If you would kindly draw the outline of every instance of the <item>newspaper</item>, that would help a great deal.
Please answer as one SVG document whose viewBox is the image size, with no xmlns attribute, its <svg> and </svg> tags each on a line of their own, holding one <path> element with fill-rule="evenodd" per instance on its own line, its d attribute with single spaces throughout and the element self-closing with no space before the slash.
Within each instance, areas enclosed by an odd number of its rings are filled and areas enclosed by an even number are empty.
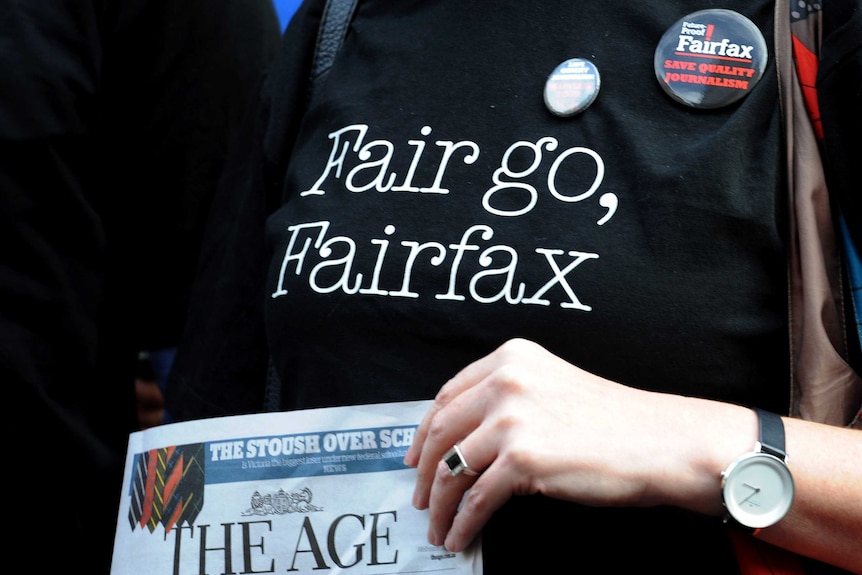
<svg viewBox="0 0 862 575">
<path fill-rule="evenodd" d="M 337 573 L 364 574 L 421 573 L 481 574 L 482 570 L 480 543 L 461 553 L 452 553 L 427 541 L 428 514 L 411 506 L 416 470 L 403 465 L 403 457 L 430 402 L 418 401 L 217 418 L 165 425 L 130 434 L 113 554 L 111 575 L 181 575 L 251 573 Z"/>
</svg>

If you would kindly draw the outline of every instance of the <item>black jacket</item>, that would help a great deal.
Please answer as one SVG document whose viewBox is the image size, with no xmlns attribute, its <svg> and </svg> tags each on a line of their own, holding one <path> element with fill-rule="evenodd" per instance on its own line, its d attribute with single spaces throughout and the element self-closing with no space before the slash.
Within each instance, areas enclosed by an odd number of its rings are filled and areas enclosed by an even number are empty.
<svg viewBox="0 0 862 575">
<path fill-rule="evenodd" d="M 165 0 L 1 1 L 0 10 L 0 382 L 14 395 L 6 413 L 23 423 L 21 437 L 38 438 L 41 446 L 18 461 L 13 498 L 23 506 L 14 516 L 28 569 L 48 573 L 81 568 L 90 573 L 108 573 L 127 436 L 137 428 L 132 385 L 137 351 L 175 345 L 184 320 L 188 289 L 207 211 L 230 138 L 280 39 L 280 25 L 270 0 L 169 2 Z"/>
</svg>

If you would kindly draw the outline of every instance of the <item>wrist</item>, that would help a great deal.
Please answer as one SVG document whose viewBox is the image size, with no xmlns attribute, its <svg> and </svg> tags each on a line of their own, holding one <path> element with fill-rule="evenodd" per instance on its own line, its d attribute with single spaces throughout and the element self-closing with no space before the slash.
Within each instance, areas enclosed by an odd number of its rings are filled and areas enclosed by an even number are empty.
<svg viewBox="0 0 862 575">
<path fill-rule="evenodd" d="M 665 500 L 669 504 L 716 517 L 722 517 L 726 511 L 722 502 L 721 473 L 741 455 L 753 450 L 758 438 L 758 422 L 756 414 L 752 410 L 742 406 L 697 398 L 681 398 L 685 403 L 678 412 L 673 425 L 682 449 L 677 453 L 675 463 L 676 479 L 665 478 Z"/>
</svg>

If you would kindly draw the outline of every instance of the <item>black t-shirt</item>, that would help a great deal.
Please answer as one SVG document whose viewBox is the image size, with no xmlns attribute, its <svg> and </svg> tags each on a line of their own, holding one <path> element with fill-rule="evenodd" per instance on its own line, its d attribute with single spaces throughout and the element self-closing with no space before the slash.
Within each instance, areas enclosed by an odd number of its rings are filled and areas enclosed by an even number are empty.
<svg viewBox="0 0 862 575">
<path fill-rule="evenodd" d="M 300 126 L 283 185 L 288 202 L 269 218 L 267 228 L 266 329 L 273 363 L 282 380 L 281 409 L 430 398 L 458 370 L 513 336 L 531 339 L 585 369 L 631 386 L 787 410 L 788 365 L 782 148 L 772 40 L 773 4 L 767 1 L 718 3 L 544 2 L 538 5 L 514 0 L 483 6 L 468 2 L 360 2 L 342 51 Z M 598 556 L 602 573 L 649 567 L 663 573 L 701 571 L 706 563 L 723 573 L 733 572 L 733 561 L 719 521 L 672 509 L 596 510 L 533 497 L 515 500 L 494 516 L 483 535 L 487 573 L 573 570 Z M 770 47 L 764 77 L 741 101 L 714 109 L 692 109 L 673 100 L 660 88 L 653 66 L 654 50 L 665 31 L 685 15 L 706 8 L 733 9 L 752 19 Z M 544 83 L 556 66 L 573 57 L 590 61 L 602 76 L 596 102 L 576 117 L 551 115 L 543 100 Z"/>
<path fill-rule="evenodd" d="M 462 367 L 513 336 L 532 339 L 592 372 L 638 387 L 786 409 L 787 358 L 784 223 L 780 127 L 772 52 L 763 80 L 740 102 L 715 109 L 694 109 L 675 102 L 660 89 L 653 68 L 653 53 L 662 34 L 677 20 L 704 5 L 669 3 L 661 6 L 544 4 L 499 3 L 489 12 L 466 3 L 400 3 L 397 7 L 362 1 L 340 55 L 305 120 L 286 174 L 287 203 L 268 220 L 268 240 L 272 256 L 267 286 L 267 326 L 274 363 L 285 382 L 284 408 L 432 397 L 440 385 Z M 542 100 L 545 81 L 557 64 L 576 56 L 593 62 L 602 77 L 597 100 L 578 116 L 561 118 L 550 113 Z M 767 40 L 771 38 L 772 3 L 740 2 L 729 6 L 752 18 Z"/>
</svg>

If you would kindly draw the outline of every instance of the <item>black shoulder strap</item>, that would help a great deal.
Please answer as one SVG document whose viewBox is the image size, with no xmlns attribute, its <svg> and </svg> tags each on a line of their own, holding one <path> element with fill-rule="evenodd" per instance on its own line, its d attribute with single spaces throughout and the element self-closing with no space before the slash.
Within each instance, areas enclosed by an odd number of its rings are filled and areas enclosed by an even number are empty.
<svg viewBox="0 0 862 575">
<path fill-rule="evenodd" d="M 312 66 L 309 99 L 313 98 L 319 86 L 331 67 L 336 55 L 342 44 L 358 0 L 327 0 L 324 9 L 320 25 Z"/>
<path fill-rule="evenodd" d="M 319 87 L 329 71 L 336 56 L 342 44 L 358 0 L 326 0 L 321 20 L 313 58 L 309 86 L 309 102 L 313 99 Z M 270 357 L 268 365 L 263 407 L 265 411 L 279 411 L 281 402 L 281 382 Z"/>
</svg>

